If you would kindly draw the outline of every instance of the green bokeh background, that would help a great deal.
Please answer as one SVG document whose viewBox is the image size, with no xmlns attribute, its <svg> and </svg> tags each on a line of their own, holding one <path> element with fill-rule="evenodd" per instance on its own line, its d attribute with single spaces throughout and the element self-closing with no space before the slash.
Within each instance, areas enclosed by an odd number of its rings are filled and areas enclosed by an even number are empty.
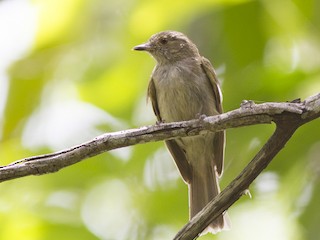
<svg viewBox="0 0 320 240">
<path fill-rule="evenodd" d="M 17 33 L 18 38 L 12 39 L 12 43 L 17 49 L 27 33 L 33 37 L 20 53 L 12 59 L 7 52 L 0 53 L 7 65 L 0 66 L 0 164 L 4 165 L 21 158 L 60 150 L 91 139 L 100 134 L 148 125 L 156 123 L 150 105 L 145 102 L 148 79 L 155 63 L 148 55 L 132 51 L 132 47 L 145 41 L 154 33 L 169 29 L 181 31 L 188 35 L 198 46 L 202 54 L 212 61 L 222 83 L 225 111 L 238 108 L 243 99 L 253 100 L 258 103 L 268 101 L 287 101 L 299 98 L 303 99 L 320 91 L 320 0 L 261 0 L 257 1 L 233 0 L 168 1 L 100 0 L 35 0 L 31 1 L 3 0 L 0 4 L 0 13 L 15 19 L 19 24 L 6 26 L 8 31 Z M 163 144 L 159 142 L 146 144 L 118 150 L 89 159 L 53 174 L 27 177 L 0 183 L 0 239 L 6 240 L 71 239 L 171 239 L 188 220 L 188 203 L 187 190 Z M 233 239 L 314 240 L 319 239 L 320 214 L 319 210 L 320 194 L 319 176 L 320 172 L 320 121 L 316 120 L 298 130 L 286 146 L 259 178 L 251 185 L 252 198 L 244 196 L 228 210 L 233 224 L 231 230 L 217 235 L 208 235 L 198 238 L 226 240 Z M 225 170 L 221 183 L 222 189 L 240 172 L 268 138 L 274 129 L 272 124 L 227 130 Z M 0 49 L 6 49 L 8 33 L 1 31 Z M 25 7 L 14 11 L 2 11 L 11 4 Z M 31 16 L 34 20 L 33 25 L 27 25 Z"/>
</svg>

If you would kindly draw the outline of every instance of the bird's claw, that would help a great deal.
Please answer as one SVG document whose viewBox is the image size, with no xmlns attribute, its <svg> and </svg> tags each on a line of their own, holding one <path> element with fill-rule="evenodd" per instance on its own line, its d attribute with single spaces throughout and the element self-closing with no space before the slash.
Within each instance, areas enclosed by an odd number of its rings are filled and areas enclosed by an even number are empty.
<svg viewBox="0 0 320 240">
<path fill-rule="evenodd" d="M 161 124 L 165 122 L 162 120 L 157 120 L 156 123 L 156 125 L 160 125 Z"/>
<path fill-rule="evenodd" d="M 241 108 L 251 108 L 255 105 L 254 101 L 250 100 L 243 100 L 241 103 Z"/>
<path fill-rule="evenodd" d="M 198 113 L 197 115 L 196 113 L 196 118 L 200 120 L 201 121 L 203 121 L 207 116 L 204 114 L 202 114 Z"/>
</svg>

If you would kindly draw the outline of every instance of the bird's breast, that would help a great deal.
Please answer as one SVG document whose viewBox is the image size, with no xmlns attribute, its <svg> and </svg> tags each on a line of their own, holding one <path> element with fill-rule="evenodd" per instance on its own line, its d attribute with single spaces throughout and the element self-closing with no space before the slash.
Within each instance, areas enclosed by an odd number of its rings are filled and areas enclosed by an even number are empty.
<svg viewBox="0 0 320 240">
<path fill-rule="evenodd" d="M 198 114 L 210 114 L 210 108 L 213 104 L 212 90 L 210 91 L 208 86 L 209 82 L 199 66 L 195 65 L 195 66 L 188 67 L 176 65 L 170 65 L 166 66 L 161 66 L 156 68 L 152 77 L 154 81 L 155 85 L 158 105 L 161 117 L 165 122 L 182 121 L 196 118 Z"/>
</svg>

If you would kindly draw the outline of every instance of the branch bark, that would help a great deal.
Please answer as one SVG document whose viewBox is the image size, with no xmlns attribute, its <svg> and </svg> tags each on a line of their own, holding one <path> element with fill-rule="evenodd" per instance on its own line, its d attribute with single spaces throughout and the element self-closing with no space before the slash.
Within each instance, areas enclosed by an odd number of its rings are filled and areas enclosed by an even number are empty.
<svg viewBox="0 0 320 240">
<path fill-rule="evenodd" d="M 292 135 L 299 126 L 299 122 L 291 123 L 287 125 L 283 122 L 278 124 L 274 133 L 263 147 L 246 167 L 231 183 L 200 212 L 187 224 L 181 229 L 175 237 L 174 240 L 189 240 L 197 238 L 200 233 L 216 218 L 225 211 L 243 195 L 245 194 L 250 185 L 259 174 L 263 171 L 291 137 Z"/>
<path fill-rule="evenodd" d="M 273 120 L 276 124 L 276 130 L 259 152 L 255 156 L 242 172 L 217 196 L 213 200 L 208 203 L 206 207 L 190 220 L 177 234 L 174 238 L 174 240 L 189 240 L 196 239 L 203 230 L 215 219 L 222 214 L 242 196 L 245 194 L 250 185 L 268 165 L 272 160 L 286 144 L 297 129 L 302 125 L 319 117 L 319 94 L 309 98 L 304 101 L 303 114 L 299 115 L 287 112 L 274 116 Z"/>
<path fill-rule="evenodd" d="M 104 134 L 97 137 L 92 140 L 65 150 L 53 153 L 21 159 L 8 165 L 0 167 L 0 182 L 31 175 L 38 175 L 52 173 L 88 158 L 113 149 L 139 144 L 181 137 L 192 136 L 202 134 L 208 131 L 220 131 L 226 129 L 258 124 L 263 124 L 275 122 L 277 126 L 275 132 L 244 170 L 229 185 L 186 225 L 180 230 L 174 239 L 194 239 L 204 230 L 209 223 L 226 210 L 236 201 L 237 201 L 253 181 L 271 161 L 274 157 L 285 145 L 297 128 L 306 123 L 320 117 L 320 93 L 308 98 L 303 102 L 269 103 L 257 104 L 251 101 L 244 101 L 240 108 L 217 116 L 212 116 L 189 121 L 170 123 L 166 123 L 134 129 Z"/>
<path fill-rule="evenodd" d="M 38 175 L 52 173 L 90 157 L 100 154 L 107 151 L 128 146 L 150 142 L 158 141 L 180 137 L 192 136 L 202 134 L 208 131 L 220 131 L 226 129 L 258 124 L 263 124 L 270 123 L 280 117 L 287 119 L 288 112 L 294 115 L 299 119 L 300 125 L 320 116 L 320 94 L 310 97 L 301 103 L 271 103 L 255 104 L 251 101 L 244 101 L 240 108 L 217 116 L 212 116 L 189 121 L 171 123 L 167 123 L 111 133 L 107 133 L 99 136 L 88 142 L 54 153 L 31 157 L 22 159 L 5 166 L 0 166 L 0 182 L 31 175 Z"/>
</svg>

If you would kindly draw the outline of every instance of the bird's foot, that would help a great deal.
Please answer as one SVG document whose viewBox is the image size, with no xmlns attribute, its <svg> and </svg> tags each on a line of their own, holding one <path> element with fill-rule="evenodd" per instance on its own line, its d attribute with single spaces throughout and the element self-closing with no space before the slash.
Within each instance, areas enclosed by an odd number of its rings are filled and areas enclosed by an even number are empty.
<svg viewBox="0 0 320 240">
<path fill-rule="evenodd" d="M 159 124 L 165 123 L 164 120 L 157 120 L 156 123 L 156 125 L 161 125 Z"/>
<path fill-rule="evenodd" d="M 207 116 L 204 114 L 202 114 L 198 113 L 197 115 L 196 113 L 196 118 L 200 120 L 201 121 L 203 121 Z"/>
<path fill-rule="evenodd" d="M 250 100 L 243 100 L 241 104 L 241 108 L 246 109 L 247 108 L 251 108 L 255 105 L 254 101 Z"/>
</svg>

